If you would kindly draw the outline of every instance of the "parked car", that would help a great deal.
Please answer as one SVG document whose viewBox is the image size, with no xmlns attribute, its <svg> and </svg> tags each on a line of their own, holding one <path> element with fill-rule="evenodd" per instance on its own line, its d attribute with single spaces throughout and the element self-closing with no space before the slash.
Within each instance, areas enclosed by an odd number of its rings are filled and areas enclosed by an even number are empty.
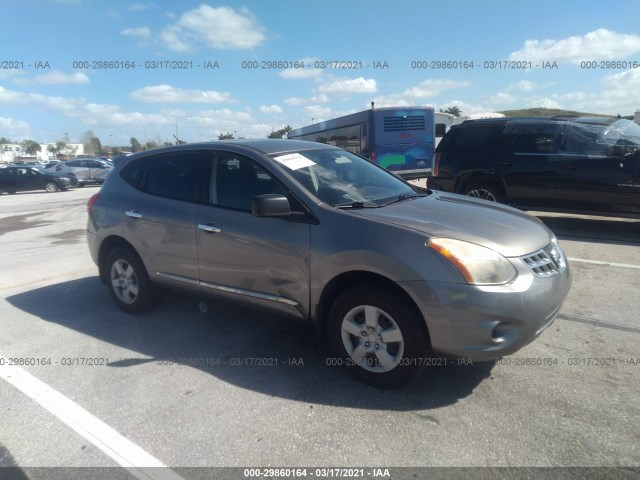
<svg viewBox="0 0 640 480">
<path fill-rule="evenodd" d="M 24 191 L 39 190 L 43 189 L 49 192 L 55 192 L 78 186 L 78 180 L 72 173 L 64 174 L 52 173 L 42 168 L 29 166 L 10 166 L 0 170 L 0 192 L 15 193 L 19 191 Z"/>
<path fill-rule="evenodd" d="M 333 146 L 294 140 L 261 140 L 180 145 L 136 154 L 118 163 L 99 192 L 89 199 L 87 236 L 90 253 L 115 304 L 126 313 L 141 313 L 157 305 L 158 287 L 181 288 L 213 297 L 237 300 L 313 322 L 322 336 L 327 337 L 332 351 L 331 365 L 344 365 L 361 381 L 389 388 L 407 382 L 430 364 L 432 351 L 480 362 L 511 354 L 535 339 L 555 318 L 571 286 L 571 272 L 558 240 L 542 222 L 513 208 L 463 196 L 418 189 L 359 156 Z"/>
<path fill-rule="evenodd" d="M 466 121 L 451 128 L 437 148 L 434 161 L 433 178 L 428 179 L 428 185 L 432 188 L 505 203 L 528 209 L 631 216 L 640 216 L 640 126 L 626 119 L 598 117 L 551 117 L 547 118 L 507 118 Z"/>
<path fill-rule="evenodd" d="M 85 158 L 66 161 L 64 164 L 69 170 L 77 176 L 80 187 L 90 184 L 102 184 L 111 171 L 113 167 L 111 163 L 99 159 Z"/>
</svg>

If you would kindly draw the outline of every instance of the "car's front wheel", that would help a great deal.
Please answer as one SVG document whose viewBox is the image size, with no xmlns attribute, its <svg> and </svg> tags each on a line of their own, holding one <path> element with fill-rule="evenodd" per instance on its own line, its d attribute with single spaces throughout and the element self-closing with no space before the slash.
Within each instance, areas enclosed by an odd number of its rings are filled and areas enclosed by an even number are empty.
<svg viewBox="0 0 640 480">
<path fill-rule="evenodd" d="M 148 311 L 155 305 L 157 298 L 156 289 L 149 280 L 145 267 L 139 257 L 130 250 L 123 248 L 116 248 L 106 258 L 105 267 L 108 274 L 107 286 L 112 299 L 119 308 L 127 313 L 136 314 Z"/>
<path fill-rule="evenodd" d="M 364 284 L 350 287 L 340 294 L 333 304 L 329 312 L 328 329 L 329 344 L 333 355 L 329 360 L 331 365 L 345 365 L 354 376 L 365 383 L 382 388 L 393 388 L 411 381 L 424 369 L 430 350 L 427 332 L 422 319 L 399 295 L 374 285 Z"/>
<path fill-rule="evenodd" d="M 45 184 L 45 190 L 50 193 L 57 192 L 61 189 L 60 188 L 55 182 L 50 181 Z"/>
</svg>

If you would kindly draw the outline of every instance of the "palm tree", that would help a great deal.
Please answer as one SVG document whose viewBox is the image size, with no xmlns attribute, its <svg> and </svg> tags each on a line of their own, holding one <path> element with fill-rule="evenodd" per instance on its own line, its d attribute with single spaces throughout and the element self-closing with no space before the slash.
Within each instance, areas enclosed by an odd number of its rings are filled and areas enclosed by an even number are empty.
<svg viewBox="0 0 640 480">
<path fill-rule="evenodd" d="M 449 114 L 450 114 L 456 117 L 460 117 L 461 113 L 462 113 L 459 108 L 458 106 L 453 106 L 448 108 L 443 112 Z"/>
</svg>

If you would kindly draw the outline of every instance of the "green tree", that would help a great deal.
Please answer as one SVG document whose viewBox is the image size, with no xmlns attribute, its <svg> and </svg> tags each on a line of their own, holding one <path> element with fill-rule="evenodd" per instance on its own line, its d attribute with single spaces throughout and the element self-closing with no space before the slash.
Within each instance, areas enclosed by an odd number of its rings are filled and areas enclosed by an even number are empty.
<svg viewBox="0 0 640 480">
<path fill-rule="evenodd" d="M 58 152 L 58 148 L 57 145 L 51 144 L 47 146 L 47 151 L 55 157 L 56 157 Z"/>
<path fill-rule="evenodd" d="M 59 141 L 56 143 L 56 147 L 58 152 L 59 153 L 63 152 L 67 150 L 67 143 L 63 141 Z"/>
<path fill-rule="evenodd" d="M 290 130 L 292 130 L 291 126 L 288 125 L 283 128 L 272 132 L 266 137 L 268 138 L 281 139 L 287 135 Z"/>
<path fill-rule="evenodd" d="M 103 153 L 102 152 L 102 146 L 100 141 L 99 138 L 95 136 L 91 138 L 89 145 L 89 154 L 95 155 Z"/>
<path fill-rule="evenodd" d="M 22 144 L 24 148 L 26 153 L 29 155 L 36 155 L 37 152 L 41 150 L 41 146 L 36 142 L 28 139 L 23 141 Z"/>
<path fill-rule="evenodd" d="M 6 144 L 13 143 L 12 141 L 4 137 L 0 137 L 0 144 Z"/>
<path fill-rule="evenodd" d="M 148 150 L 158 148 L 158 145 L 156 141 L 147 141 L 146 144 L 146 150 Z"/>
<path fill-rule="evenodd" d="M 84 147 L 85 153 L 92 155 L 100 154 L 102 147 L 101 143 L 98 137 L 96 137 L 92 131 L 89 130 L 82 134 L 81 138 L 81 142 Z"/>
<path fill-rule="evenodd" d="M 218 135 L 218 140 L 222 140 L 235 139 L 234 134 L 230 133 L 226 132 L 228 133 L 222 134 L 222 133 Z"/>
<path fill-rule="evenodd" d="M 132 152 L 138 152 L 143 150 L 142 146 L 138 140 L 134 137 L 131 137 L 130 141 L 131 145 L 131 148 Z"/>
</svg>

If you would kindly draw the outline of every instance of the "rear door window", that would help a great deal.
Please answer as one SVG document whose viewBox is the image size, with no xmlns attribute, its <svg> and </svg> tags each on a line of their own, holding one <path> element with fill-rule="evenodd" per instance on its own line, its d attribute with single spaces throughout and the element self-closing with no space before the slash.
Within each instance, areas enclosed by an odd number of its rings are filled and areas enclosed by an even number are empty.
<svg viewBox="0 0 640 480">
<path fill-rule="evenodd" d="M 194 202 L 198 200 L 199 171 L 201 163 L 201 154 L 198 152 L 177 152 L 161 155 L 150 160 L 146 178 L 145 187 L 146 192 L 152 194 L 173 199 Z"/>
<path fill-rule="evenodd" d="M 557 152 L 557 140 L 559 128 L 556 124 L 550 123 L 536 123 L 532 124 L 518 123 L 514 123 L 507 126 L 504 131 L 505 140 L 510 143 L 515 154 L 548 154 Z"/>
</svg>

